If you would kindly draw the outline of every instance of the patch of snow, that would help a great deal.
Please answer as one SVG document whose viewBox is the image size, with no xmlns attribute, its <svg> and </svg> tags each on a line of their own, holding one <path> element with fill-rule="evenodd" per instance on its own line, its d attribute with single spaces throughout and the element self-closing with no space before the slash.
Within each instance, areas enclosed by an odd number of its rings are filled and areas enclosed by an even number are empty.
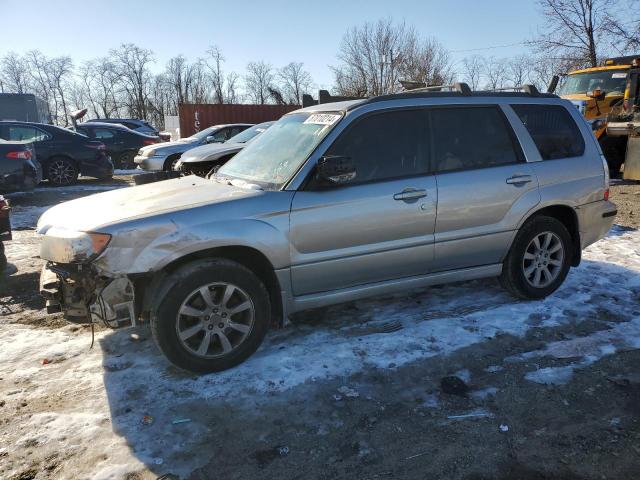
<svg viewBox="0 0 640 480">
<path fill-rule="evenodd" d="M 19 205 L 15 206 L 12 206 L 11 213 L 11 221 L 12 229 L 35 229 L 38 220 L 43 213 L 51 207 L 50 205 L 46 206 L 26 206 Z"/>
<path fill-rule="evenodd" d="M 479 400 L 483 400 L 489 397 L 493 397 L 497 394 L 498 390 L 496 387 L 487 387 L 482 389 L 473 391 L 470 394 L 472 398 Z"/>
<path fill-rule="evenodd" d="M 539 384 L 556 385 L 560 385 L 568 383 L 571 380 L 573 373 L 574 366 L 564 366 L 560 367 L 550 367 L 542 368 L 532 372 L 530 372 L 525 375 L 525 379 Z"/>
<path fill-rule="evenodd" d="M 143 173 L 147 173 L 146 171 L 139 168 L 135 168 L 137 169 L 115 169 L 114 171 L 114 175 L 135 175 Z"/>
<path fill-rule="evenodd" d="M 585 250 L 581 266 L 571 270 L 563 286 L 553 295 L 539 302 L 519 302 L 500 290 L 496 282 L 484 280 L 371 299 L 329 309 L 326 323 L 298 323 L 288 328 L 270 333 L 261 348 L 248 361 L 229 371 L 199 377 L 177 373 L 159 353 L 148 337 L 133 343 L 128 332 L 97 332 L 97 348 L 89 350 L 90 335 L 78 335 L 67 329 L 39 329 L 0 321 L 0 394 L 12 402 L 19 398 L 29 402 L 65 397 L 79 400 L 45 414 L 17 416 L 13 420 L 20 427 L 2 435 L 2 443 L 13 445 L 27 439 L 24 432 L 29 431 L 43 453 L 72 449 L 76 454 L 62 465 L 58 478 L 123 478 L 123 472 L 133 472 L 161 457 L 174 473 L 185 476 L 209 457 L 198 453 L 198 442 L 210 427 L 189 414 L 194 405 L 213 405 L 233 399 L 234 404 L 278 401 L 278 393 L 372 369 L 386 370 L 392 362 L 398 368 L 409 363 L 447 355 L 504 334 L 522 337 L 533 327 L 527 320 L 533 314 L 539 319 L 534 328 L 572 325 L 585 319 L 611 315 L 610 329 L 592 333 L 589 340 L 575 339 L 551 343 L 537 353 L 541 355 L 577 355 L 585 364 L 621 348 L 640 348 L 640 308 L 636 299 L 640 282 L 640 232 L 613 230 L 610 236 Z M 348 322 L 366 324 L 399 321 L 404 329 L 395 332 L 352 336 L 342 328 Z M 543 383 L 567 380 L 575 367 L 567 366 L 528 372 L 526 379 Z M 186 425 L 174 425 L 171 420 L 188 417 L 194 420 Z M 152 425 L 141 425 L 143 415 L 154 417 Z M 186 451 L 197 452 L 187 460 L 179 454 Z M 93 458 L 98 451 L 108 455 L 108 459 Z M 42 358 L 54 359 L 53 363 L 41 365 Z M 461 415 L 490 413 L 476 410 Z"/>
</svg>

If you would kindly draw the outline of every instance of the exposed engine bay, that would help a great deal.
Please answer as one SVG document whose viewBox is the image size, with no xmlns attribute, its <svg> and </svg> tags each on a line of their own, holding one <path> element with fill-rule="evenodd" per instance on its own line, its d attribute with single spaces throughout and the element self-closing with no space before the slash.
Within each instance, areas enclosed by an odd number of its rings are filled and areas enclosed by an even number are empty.
<svg viewBox="0 0 640 480">
<path fill-rule="evenodd" d="M 40 286 L 41 293 L 46 300 L 47 313 L 62 312 L 66 320 L 74 323 L 85 324 L 101 323 L 110 328 L 118 328 L 136 325 L 135 300 L 134 286 L 130 280 L 124 276 L 112 278 L 101 275 L 92 264 L 58 264 L 49 261 L 43 268 Z"/>
</svg>

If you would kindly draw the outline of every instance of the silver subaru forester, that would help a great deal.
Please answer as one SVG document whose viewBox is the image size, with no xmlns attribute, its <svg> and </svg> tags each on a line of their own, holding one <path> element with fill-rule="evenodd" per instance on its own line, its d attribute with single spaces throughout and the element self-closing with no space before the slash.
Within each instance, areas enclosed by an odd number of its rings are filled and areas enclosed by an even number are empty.
<svg viewBox="0 0 640 480">
<path fill-rule="evenodd" d="M 516 297 L 538 300 L 553 293 L 580 259 L 582 249 L 607 235 L 616 214 L 616 206 L 608 201 L 608 170 L 600 149 L 589 128 L 571 103 L 529 87 L 520 92 L 473 92 L 463 83 L 448 91 L 420 91 L 308 107 L 286 115 L 208 179 L 192 176 L 98 194 L 54 206 L 41 217 L 36 230 L 41 237 L 41 257 L 47 261 L 40 282 L 49 312 L 63 311 L 68 320 L 81 323 L 103 322 L 111 328 L 149 321 L 159 349 L 176 365 L 195 372 L 221 371 L 246 360 L 259 346 L 269 327 L 283 325 L 293 312 L 430 285 L 495 276 Z"/>
</svg>

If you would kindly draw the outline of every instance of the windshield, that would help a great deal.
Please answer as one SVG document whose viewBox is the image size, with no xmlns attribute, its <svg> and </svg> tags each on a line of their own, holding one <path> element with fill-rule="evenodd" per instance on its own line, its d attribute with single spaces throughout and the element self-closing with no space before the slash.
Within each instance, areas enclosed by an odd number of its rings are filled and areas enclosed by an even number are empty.
<svg viewBox="0 0 640 480">
<path fill-rule="evenodd" d="M 627 69 L 621 69 L 619 70 L 595 71 L 571 75 L 567 76 L 565 81 L 558 91 L 559 95 L 585 94 L 598 88 L 607 94 L 618 94 L 622 95 L 625 91 L 627 79 Z"/>
<path fill-rule="evenodd" d="M 252 139 L 264 131 L 271 126 L 275 122 L 270 122 L 266 123 L 263 123 L 247 129 L 228 140 L 228 143 L 245 143 Z"/>
<path fill-rule="evenodd" d="M 218 176 L 237 178 L 251 182 L 264 183 L 272 185 L 281 185 L 288 181 L 342 116 L 338 112 L 322 113 L 323 114 L 301 113 L 287 115 L 277 122 L 223 166 L 218 172 Z"/>
<path fill-rule="evenodd" d="M 217 125 L 215 126 L 209 127 L 201 131 L 194 134 L 190 137 L 187 137 L 191 139 L 202 140 L 206 139 L 206 137 L 210 136 L 214 132 L 220 128 L 221 127 Z"/>
</svg>

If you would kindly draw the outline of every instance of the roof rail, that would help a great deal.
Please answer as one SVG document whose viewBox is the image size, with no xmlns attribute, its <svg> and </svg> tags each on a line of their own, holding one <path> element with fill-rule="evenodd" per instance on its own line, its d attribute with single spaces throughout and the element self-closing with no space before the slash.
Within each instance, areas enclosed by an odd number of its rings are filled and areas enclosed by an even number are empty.
<svg viewBox="0 0 640 480">
<path fill-rule="evenodd" d="M 524 84 L 520 86 L 506 87 L 486 90 L 488 91 L 503 92 L 507 92 L 511 91 L 516 92 L 520 91 L 527 94 L 531 96 L 538 96 L 541 94 L 538 90 L 534 85 L 530 84 Z"/>
<path fill-rule="evenodd" d="M 426 92 L 439 92 L 444 91 L 457 92 L 463 95 L 467 96 L 473 94 L 470 88 L 467 83 L 462 82 L 459 82 L 449 85 L 421 86 L 407 89 L 407 92 L 413 93 Z M 410 82 L 403 82 L 403 87 L 406 83 Z"/>
<path fill-rule="evenodd" d="M 303 94 L 302 103 L 302 107 L 306 107 L 320 104 L 336 102 L 348 100 L 353 100 L 362 99 L 362 97 L 338 96 L 334 96 L 329 94 L 328 90 L 319 90 L 318 95 L 318 100 L 313 99 L 311 95 L 307 94 Z"/>
</svg>

